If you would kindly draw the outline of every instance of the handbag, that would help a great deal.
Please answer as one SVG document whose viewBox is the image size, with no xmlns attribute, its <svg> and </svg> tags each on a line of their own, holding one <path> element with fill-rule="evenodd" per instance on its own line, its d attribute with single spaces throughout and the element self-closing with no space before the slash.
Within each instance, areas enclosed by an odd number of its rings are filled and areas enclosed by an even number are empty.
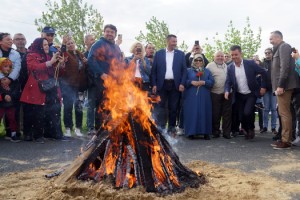
<svg viewBox="0 0 300 200">
<path fill-rule="evenodd" d="M 56 66 L 55 71 L 53 79 L 52 77 L 45 80 L 40 80 L 37 78 L 35 73 L 33 71 L 33 74 L 34 78 L 38 81 L 38 85 L 40 90 L 45 93 L 51 91 L 53 89 L 57 86 L 58 86 L 58 79 L 59 67 L 57 67 Z"/>
<path fill-rule="evenodd" d="M 53 78 L 50 78 L 46 80 L 39 80 L 38 83 L 39 89 L 43 92 L 47 92 L 53 89 L 57 86 L 57 79 Z"/>
</svg>

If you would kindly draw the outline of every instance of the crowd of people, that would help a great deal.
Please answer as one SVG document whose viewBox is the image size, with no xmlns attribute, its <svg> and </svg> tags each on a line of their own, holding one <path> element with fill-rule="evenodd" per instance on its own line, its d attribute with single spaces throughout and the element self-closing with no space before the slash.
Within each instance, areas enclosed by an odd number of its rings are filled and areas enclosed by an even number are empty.
<svg viewBox="0 0 300 200">
<path fill-rule="evenodd" d="M 5 126 L 6 138 L 14 142 L 20 142 L 22 137 L 26 141 L 34 141 L 38 143 L 45 143 L 45 138 L 55 140 L 68 141 L 73 134 L 82 138 L 83 110 L 83 102 L 87 97 L 87 119 L 88 135 L 94 135 L 104 121 L 108 111 L 103 108 L 104 96 L 104 81 L 110 74 L 110 67 L 113 62 L 125 63 L 124 66 L 134 66 L 133 80 L 140 89 L 148 92 L 149 96 L 158 95 L 161 101 L 153 105 L 153 117 L 160 130 L 172 135 L 184 135 L 191 139 L 202 137 L 206 140 L 222 136 L 227 140 L 242 134 L 247 141 L 255 138 L 255 112 L 258 112 L 260 133 L 264 133 L 270 130 L 274 134 L 272 146 L 276 149 L 289 149 L 291 145 L 300 146 L 300 58 L 298 50 L 283 41 L 283 34 L 279 31 L 275 31 L 270 34 L 270 42 L 273 47 L 265 49 L 265 57 L 262 61 L 257 56 L 247 59 L 243 58 L 243 47 L 233 44 L 227 52 L 217 51 L 211 61 L 207 59 L 198 41 L 193 46 L 191 52 L 185 53 L 177 49 L 177 38 L 174 34 L 166 36 L 166 47 L 157 51 L 152 43 L 144 44 L 136 41 L 130 48 L 131 56 L 125 57 L 119 46 L 122 42 L 122 37 L 117 37 L 117 29 L 112 23 L 104 26 L 103 36 L 97 42 L 93 34 L 87 34 L 84 39 L 87 51 L 81 52 L 76 49 L 76 44 L 71 35 L 64 35 L 61 45 L 54 45 L 55 28 L 47 26 L 43 28 L 41 36 L 37 38 L 26 48 L 27 41 L 23 33 L 16 33 L 13 37 L 8 33 L 0 33 L 0 115 Z M 66 132 L 62 131 L 61 109 L 63 109 L 63 120 Z M 75 113 L 75 127 L 73 121 L 73 109 Z M 271 112 L 270 129 L 268 124 Z M 13 43 L 17 49 L 12 48 Z"/>
</svg>

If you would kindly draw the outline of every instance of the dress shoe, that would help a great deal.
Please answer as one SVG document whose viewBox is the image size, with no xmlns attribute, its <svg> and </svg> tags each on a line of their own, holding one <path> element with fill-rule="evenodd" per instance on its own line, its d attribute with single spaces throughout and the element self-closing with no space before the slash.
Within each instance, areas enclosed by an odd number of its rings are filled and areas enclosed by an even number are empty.
<svg viewBox="0 0 300 200">
<path fill-rule="evenodd" d="M 231 139 L 231 136 L 229 135 L 223 135 L 223 138 L 227 139 Z"/>
<path fill-rule="evenodd" d="M 219 138 L 221 136 L 218 134 L 213 134 L 212 137 L 215 138 Z"/>
<path fill-rule="evenodd" d="M 255 134 L 254 130 L 250 129 L 251 130 L 248 130 L 249 139 L 254 139 L 255 135 Z"/>
<path fill-rule="evenodd" d="M 204 135 L 204 139 L 206 140 L 210 140 L 210 138 L 211 140 L 210 135 Z"/>
<path fill-rule="evenodd" d="M 291 148 L 291 144 L 286 142 L 281 142 L 274 147 L 272 148 L 275 149 L 279 150 L 284 149 L 290 149 Z"/>
<path fill-rule="evenodd" d="M 24 141 L 33 141 L 33 140 L 32 136 L 26 135 L 24 139 Z"/>
</svg>

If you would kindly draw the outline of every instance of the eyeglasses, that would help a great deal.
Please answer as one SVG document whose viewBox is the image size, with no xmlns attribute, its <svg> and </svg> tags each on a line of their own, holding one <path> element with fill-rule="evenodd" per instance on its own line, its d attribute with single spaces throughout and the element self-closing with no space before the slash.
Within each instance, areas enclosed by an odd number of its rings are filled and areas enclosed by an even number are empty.
<svg viewBox="0 0 300 200">
<path fill-rule="evenodd" d="M 265 52 L 265 54 L 273 54 L 270 52 Z"/>
<path fill-rule="evenodd" d="M 49 36 L 53 37 L 56 35 L 53 33 L 47 33 L 46 36 L 48 36 L 51 37 Z"/>
<path fill-rule="evenodd" d="M 201 59 L 195 59 L 194 62 L 203 62 L 203 60 Z"/>
</svg>

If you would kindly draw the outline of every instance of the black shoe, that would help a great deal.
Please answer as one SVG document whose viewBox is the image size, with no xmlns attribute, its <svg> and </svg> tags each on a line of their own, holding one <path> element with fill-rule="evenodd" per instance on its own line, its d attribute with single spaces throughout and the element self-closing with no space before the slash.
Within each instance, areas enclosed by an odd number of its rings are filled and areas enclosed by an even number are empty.
<svg viewBox="0 0 300 200">
<path fill-rule="evenodd" d="M 273 140 L 274 141 L 281 140 L 281 135 L 282 134 L 278 133 L 272 138 Z"/>
<path fill-rule="evenodd" d="M 239 134 L 239 132 L 234 131 L 231 133 L 232 137 L 237 137 Z"/>
<path fill-rule="evenodd" d="M 33 141 L 33 140 L 32 136 L 27 135 L 26 137 L 25 135 L 24 141 Z"/>
<path fill-rule="evenodd" d="M 275 128 L 271 128 L 273 129 L 271 130 L 274 135 L 276 135 L 278 133 Z"/>
<path fill-rule="evenodd" d="M 206 140 L 210 140 L 210 138 L 211 140 L 210 135 L 204 135 L 204 139 Z"/>
<path fill-rule="evenodd" d="M 265 127 L 259 131 L 261 132 L 259 133 L 263 133 L 267 132 L 267 128 Z"/>
<path fill-rule="evenodd" d="M 42 137 L 37 139 L 36 138 L 35 143 L 44 144 L 45 143 L 44 138 L 43 139 Z"/>
<path fill-rule="evenodd" d="M 195 139 L 195 136 L 194 135 L 190 135 L 189 134 L 188 139 Z"/>
<path fill-rule="evenodd" d="M 15 136 L 11 137 L 11 140 L 9 141 L 16 143 L 21 142 L 21 139 L 19 137 Z"/>
<path fill-rule="evenodd" d="M 56 138 L 56 140 L 61 141 L 66 141 L 66 142 L 70 141 L 70 138 L 65 136 L 61 136 L 63 137 Z"/>
<path fill-rule="evenodd" d="M 212 137 L 215 138 L 219 138 L 221 136 L 218 134 L 213 134 Z"/>
<path fill-rule="evenodd" d="M 227 139 L 231 139 L 231 136 L 229 135 L 223 135 L 223 138 Z"/>
</svg>

